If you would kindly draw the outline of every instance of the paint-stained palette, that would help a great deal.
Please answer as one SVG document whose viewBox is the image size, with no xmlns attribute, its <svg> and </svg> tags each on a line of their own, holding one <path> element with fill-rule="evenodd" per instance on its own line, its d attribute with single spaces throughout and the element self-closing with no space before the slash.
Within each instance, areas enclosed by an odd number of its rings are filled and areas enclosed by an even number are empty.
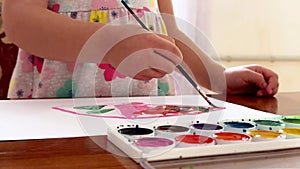
<svg viewBox="0 0 300 169">
<path fill-rule="evenodd" d="M 265 119 L 245 119 L 223 120 L 215 124 L 209 123 L 192 123 L 188 125 L 163 125 L 159 124 L 145 127 L 139 126 L 132 124 L 121 125 L 108 130 L 108 139 L 122 150 L 129 156 L 137 161 L 141 160 L 154 161 L 167 160 L 208 156 L 244 153 L 268 151 L 293 148 L 300 148 L 300 132 L 299 122 L 300 116 L 290 116 L 288 117 L 280 117 Z M 125 135 L 121 132 L 124 128 L 131 131 L 131 135 Z M 148 131 L 145 135 L 141 133 L 141 129 Z"/>
<path fill-rule="evenodd" d="M 122 119 L 114 123 L 113 120 L 108 133 L 108 139 L 127 154 L 134 159 L 145 159 L 149 161 L 171 160 L 181 158 L 188 158 L 230 154 L 254 152 L 269 151 L 281 149 L 296 148 L 300 148 L 300 116 L 286 117 L 282 117 L 261 112 L 256 112 L 246 109 L 238 109 L 241 107 L 226 107 L 226 109 L 217 109 L 210 107 L 203 106 L 175 105 L 171 104 L 161 105 L 154 105 L 141 102 L 132 102 L 130 103 L 110 105 L 66 106 L 53 107 L 55 109 L 67 113 L 75 114 L 81 116 L 88 116 L 98 118 L 115 118 Z M 215 115 L 219 117 L 221 121 L 214 123 L 206 123 L 204 122 L 207 117 L 215 117 Z M 180 116 L 180 120 L 187 119 L 194 119 L 191 121 L 177 124 L 178 117 Z M 239 119 L 250 115 L 256 119 Z M 140 126 L 135 126 L 139 121 L 143 121 Z M 247 113 L 239 113 L 239 111 L 245 112 Z M 255 118 L 256 117 L 265 117 L 263 118 Z M 236 119 L 229 119 L 234 118 L 239 117 Z M 128 124 L 130 122 L 135 124 Z"/>
</svg>

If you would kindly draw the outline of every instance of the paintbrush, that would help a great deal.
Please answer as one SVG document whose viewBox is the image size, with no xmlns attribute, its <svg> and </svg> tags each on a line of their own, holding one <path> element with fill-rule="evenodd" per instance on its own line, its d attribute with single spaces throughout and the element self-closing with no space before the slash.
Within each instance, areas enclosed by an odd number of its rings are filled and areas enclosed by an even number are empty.
<svg viewBox="0 0 300 169">
<path fill-rule="evenodd" d="M 201 91 L 201 87 L 195 82 L 187 72 L 181 65 L 177 65 L 176 67 L 189 82 L 198 92 L 205 100 L 210 106 L 217 108 L 224 108 L 222 107 L 217 106 L 211 102 L 208 98 L 206 94 L 205 94 Z M 151 31 L 139 18 L 134 12 L 127 4 L 124 0 L 121 0 L 121 2 L 124 6 L 136 20 L 145 30 L 150 31 Z M 157 51 L 155 51 L 153 52 L 159 55 L 172 62 L 169 58 Z"/>
</svg>

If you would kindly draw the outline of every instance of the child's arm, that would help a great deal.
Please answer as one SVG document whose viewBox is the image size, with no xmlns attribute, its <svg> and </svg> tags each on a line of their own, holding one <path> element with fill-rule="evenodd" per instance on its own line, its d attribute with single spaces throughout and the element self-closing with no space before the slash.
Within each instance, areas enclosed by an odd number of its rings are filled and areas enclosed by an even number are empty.
<svg viewBox="0 0 300 169">
<path fill-rule="evenodd" d="M 220 64 L 214 61 L 210 58 L 189 39 L 185 34 L 180 31 L 176 25 L 172 4 L 172 0 L 158 0 L 159 8 L 162 15 L 166 24 L 169 36 L 173 37 L 176 41 L 176 44 L 180 49 L 183 54 L 184 58 L 184 62 L 191 71 L 196 78 L 197 82 L 208 89 L 221 93 L 227 92 L 227 94 L 255 94 L 258 96 L 271 96 L 277 93 L 279 84 L 278 81 L 278 75 L 270 69 L 257 65 L 248 65 L 237 67 L 230 68 L 226 69 Z"/>
<path fill-rule="evenodd" d="M 138 25 L 125 25 L 115 26 L 108 24 L 104 24 L 79 21 L 53 12 L 47 9 L 48 0 L 5 0 L 3 6 L 3 17 L 4 28 L 7 34 L 8 38 L 21 48 L 30 53 L 47 59 L 54 60 L 75 62 L 81 49 L 85 45 L 87 40 L 92 37 L 94 43 L 90 47 L 88 55 L 85 59 L 80 58 L 81 62 L 109 63 L 122 73 L 140 80 L 149 80 L 152 78 L 159 78 L 173 71 L 176 67 L 173 63 L 178 64 L 182 61 L 182 56 L 180 51 L 174 43 L 172 39 L 167 36 L 160 35 L 150 32 L 148 32 Z M 168 59 L 162 57 L 153 52 L 153 49 L 163 49 L 168 57 Z M 142 61 L 137 65 L 137 59 Z"/>
<path fill-rule="evenodd" d="M 75 61 L 80 50 L 90 36 L 103 25 L 99 24 L 84 22 L 73 20 L 65 16 L 60 15 L 48 10 L 47 7 L 48 0 L 4 0 L 3 5 L 3 25 L 7 35 L 12 41 L 23 49 L 38 56 L 42 56 L 48 59 L 68 61 Z"/>
<path fill-rule="evenodd" d="M 176 40 L 176 44 L 180 49 L 183 54 L 184 63 L 187 70 L 191 70 L 191 75 L 194 75 L 196 79 L 199 84 L 206 88 L 220 93 L 224 93 L 226 88 L 224 72 L 225 68 L 220 64 L 216 63 L 215 61 L 210 58 L 200 49 L 183 33 L 179 29 L 176 24 L 175 18 L 173 17 L 174 13 L 173 11 L 172 0 L 158 0 L 159 6 L 160 11 L 165 22 L 167 27 L 168 34 Z"/>
</svg>

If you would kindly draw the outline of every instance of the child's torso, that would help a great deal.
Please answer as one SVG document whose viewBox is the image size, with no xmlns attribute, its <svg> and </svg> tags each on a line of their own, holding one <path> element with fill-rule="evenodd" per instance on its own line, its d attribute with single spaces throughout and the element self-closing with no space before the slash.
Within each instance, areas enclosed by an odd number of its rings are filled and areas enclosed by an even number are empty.
<svg viewBox="0 0 300 169">
<path fill-rule="evenodd" d="M 100 10 L 122 8 L 123 6 L 121 2 L 121 0 L 49 0 L 48 3 L 50 7 L 51 7 L 56 4 L 56 5 L 59 4 L 59 10 L 58 12 L 81 11 L 92 10 Z M 151 10 L 152 12 L 157 10 L 157 1 L 155 0 L 123 0 L 132 8 L 141 9 L 145 8 Z"/>
<path fill-rule="evenodd" d="M 11 81 L 9 93 L 9 98 L 33 98 L 64 97 L 71 97 L 76 96 L 80 97 L 101 96 L 120 96 L 143 95 L 172 94 L 174 89 L 168 85 L 168 78 L 158 80 L 152 80 L 148 82 L 142 81 L 136 81 L 117 72 L 109 65 L 104 64 L 100 65 L 94 64 L 83 64 L 69 63 L 52 60 L 42 59 L 44 57 L 39 57 L 26 52 L 22 50 L 20 50 L 16 67 Z M 127 18 L 127 24 L 137 24 L 136 21 L 121 4 L 121 0 L 48 0 L 48 6 L 49 10 L 69 17 L 75 19 L 82 21 L 98 22 L 107 23 L 119 17 L 123 17 Z M 156 0 L 124 0 L 137 14 L 145 24 L 155 32 L 166 33 L 166 30 L 162 20 L 158 13 L 157 3 Z M 82 76 L 78 77 L 73 73 L 79 71 Z M 76 65 L 76 70 L 73 69 Z"/>
</svg>

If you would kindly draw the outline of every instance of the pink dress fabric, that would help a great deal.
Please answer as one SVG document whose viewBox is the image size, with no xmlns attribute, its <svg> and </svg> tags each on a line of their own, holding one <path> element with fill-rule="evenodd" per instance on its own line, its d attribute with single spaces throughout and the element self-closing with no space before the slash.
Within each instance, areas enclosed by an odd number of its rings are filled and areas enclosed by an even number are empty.
<svg viewBox="0 0 300 169">
<path fill-rule="evenodd" d="M 20 49 L 18 55 L 17 61 L 10 84 L 8 98 L 58 98 L 81 97 L 96 97 L 119 96 L 138 96 L 161 95 L 174 95 L 174 88 L 170 83 L 170 77 L 166 76 L 160 80 L 155 79 L 148 81 L 138 81 L 128 77 L 116 71 L 111 65 L 105 64 L 99 64 L 86 63 L 80 64 L 43 59 L 42 57 L 36 56 Z M 104 22 L 109 22 L 120 17 L 128 17 L 127 23 L 121 24 L 137 24 L 136 22 L 120 2 L 119 0 L 48 0 L 48 6 L 49 10 L 71 18 L 83 21 Z M 166 34 L 165 27 L 158 10 L 157 2 L 154 0 L 127 0 L 126 3 L 132 8 L 148 27 L 157 32 Z M 80 76 L 78 73 L 75 77 L 73 72 L 80 72 Z"/>
</svg>

